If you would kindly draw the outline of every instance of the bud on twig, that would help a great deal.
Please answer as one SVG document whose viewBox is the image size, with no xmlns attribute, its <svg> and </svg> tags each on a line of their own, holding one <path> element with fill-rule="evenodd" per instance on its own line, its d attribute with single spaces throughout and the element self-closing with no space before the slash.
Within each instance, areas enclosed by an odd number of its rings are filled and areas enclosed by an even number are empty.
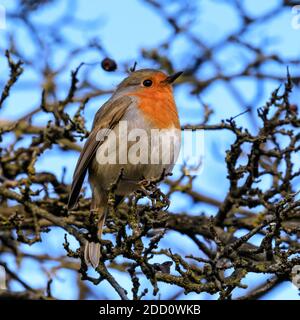
<svg viewBox="0 0 300 320">
<path fill-rule="evenodd" d="M 102 60 L 101 65 L 104 70 L 108 72 L 111 72 L 116 70 L 117 68 L 117 63 L 113 60 L 109 58 L 106 58 Z"/>
</svg>

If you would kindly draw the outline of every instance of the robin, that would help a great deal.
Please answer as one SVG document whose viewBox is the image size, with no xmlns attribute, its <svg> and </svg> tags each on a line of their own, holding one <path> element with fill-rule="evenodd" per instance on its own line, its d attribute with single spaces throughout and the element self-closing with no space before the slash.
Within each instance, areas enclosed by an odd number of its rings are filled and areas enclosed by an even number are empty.
<svg viewBox="0 0 300 320">
<path fill-rule="evenodd" d="M 117 198 L 121 199 L 139 188 L 139 182 L 144 179 L 159 178 L 164 172 L 169 173 L 173 168 L 179 153 L 181 139 L 180 124 L 176 106 L 173 95 L 172 84 L 183 72 L 168 76 L 163 72 L 151 69 L 142 69 L 133 72 L 119 84 L 116 90 L 111 97 L 96 113 L 91 132 L 84 146 L 77 163 L 74 174 L 68 204 L 68 209 L 72 209 L 76 205 L 85 176 L 88 171 L 89 181 L 92 191 L 91 211 L 99 216 L 97 237 L 100 241 L 108 205 L 108 194 L 111 184 L 119 178 L 115 193 Z M 100 242 L 87 241 L 85 245 L 84 256 L 86 263 L 91 264 L 95 269 L 98 265 L 101 255 Z M 171 148 L 164 138 L 168 135 L 172 137 L 173 143 Z M 121 129 L 124 125 L 127 125 L 126 130 Z M 168 152 L 167 161 L 163 159 Z M 141 138 L 146 136 L 146 140 Z M 141 135 L 134 141 L 139 134 Z"/>
</svg>

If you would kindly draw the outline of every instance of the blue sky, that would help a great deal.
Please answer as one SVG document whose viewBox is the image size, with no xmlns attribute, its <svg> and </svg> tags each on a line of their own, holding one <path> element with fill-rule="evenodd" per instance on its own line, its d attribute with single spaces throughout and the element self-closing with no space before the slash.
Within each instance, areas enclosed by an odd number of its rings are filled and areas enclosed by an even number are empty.
<svg viewBox="0 0 300 320">
<path fill-rule="evenodd" d="M 81 20 L 99 20 L 100 24 L 95 28 L 86 28 L 79 31 L 68 28 L 62 30 L 75 46 L 80 45 L 84 46 L 88 38 L 98 37 L 109 55 L 121 65 L 127 61 L 141 61 L 141 48 L 154 48 L 168 39 L 171 31 L 158 14 L 142 2 L 137 0 L 123 1 L 118 0 L 102 1 L 88 0 L 90 1 L 79 0 L 75 15 Z M 233 137 L 229 134 L 205 133 L 205 155 L 203 172 L 196 180 L 198 190 L 208 195 L 223 199 L 227 188 L 226 175 L 224 168 L 224 155 Z M 298 57 L 300 52 L 300 30 L 294 30 L 291 26 L 292 12 L 288 9 L 269 24 L 263 24 L 247 33 L 246 37 L 253 43 L 261 45 L 270 53 L 278 53 L 286 57 Z M 198 0 L 194 26 L 191 31 L 202 36 L 210 44 L 216 43 L 238 27 L 241 22 L 230 6 L 219 1 Z M 1 112 L 1 118 L 15 119 L 39 105 L 41 81 L 39 75 L 28 67 L 25 71 L 21 81 L 15 88 L 13 98 L 8 101 Z M 201 99 L 216 109 L 211 122 L 217 122 L 235 115 L 240 112 L 240 107 L 229 93 L 223 83 L 217 82 L 201 95 Z M 182 123 L 195 123 L 203 115 L 198 100 L 189 95 L 190 85 L 183 85 L 175 91 L 176 98 Z M 41 170 L 46 169 L 61 174 L 63 165 L 68 167 L 66 179 L 70 180 L 76 162 L 77 154 L 71 153 L 62 155 L 58 150 L 50 150 L 37 164 L 37 168 Z M 21 25 L 7 19 L 7 30 L 0 30 L 0 50 L 6 47 L 8 33 L 11 32 L 17 35 L 17 43 L 26 56 L 36 55 L 36 64 L 42 63 L 38 58 L 42 53 L 36 52 L 33 44 Z M 228 46 L 218 53 L 218 60 L 229 73 L 240 69 L 244 62 L 252 57 L 247 53 L 232 46 Z M 58 229 L 42 237 L 46 242 L 25 249 L 33 252 L 50 252 L 55 255 L 64 254 L 62 246 L 64 232 Z M 75 272 L 61 272 L 53 284 L 54 294 L 62 298 L 75 298 L 76 292 L 71 284 L 75 277 Z M 193 55 L 195 49 L 182 38 L 179 38 L 172 47 L 171 56 L 174 62 L 174 66 L 180 70 L 185 68 L 188 63 L 186 56 Z M 56 1 L 54 6 L 45 6 L 33 18 L 44 26 L 51 25 L 68 5 L 68 1 Z M 173 196 L 170 210 L 176 212 L 188 209 L 195 215 L 203 210 L 210 214 L 214 214 L 214 208 L 203 204 L 193 205 L 187 196 Z M 59 79 L 61 86 L 60 95 L 65 94 L 70 72 L 82 61 L 91 63 L 102 59 L 98 52 L 83 53 L 78 59 L 73 59 Z M 92 80 L 108 89 L 112 88 L 125 76 L 123 71 L 112 74 L 105 73 L 100 67 L 94 67 Z M 274 7 L 279 2 L 275 0 L 263 1 L 253 0 L 245 0 L 244 4 L 254 17 L 258 16 Z M 284 283 L 264 298 L 268 299 L 298 299 L 297 290 L 289 283 Z M 47 281 L 41 275 L 35 262 L 25 261 L 22 276 L 35 282 L 38 287 Z M 246 104 L 251 103 L 255 90 L 254 83 L 245 78 L 237 80 L 235 84 L 243 93 Z M 89 102 L 85 114 L 90 126 L 94 113 L 108 97 L 107 95 Z M 51 64 L 59 68 L 65 58 L 66 51 L 58 47 L 51 57 Z M 257 107 L 261 106 L 278 83 L 274 81 L 268 81 Z M 0 85 L 8 72 L 3 54 L 0 55 Z M 17 1 L 0 0 L 0 4 L 8 9 L 16 7 Z M 204 79 L 214 71 L 208 63 L 199 76 Z M 182 237 L 189 254 L 197 250 L 186 237 Z M 285 68 L 270 64 L 266 68 L 280 74 L 285 73 Z M 167 247 L 170 242 L 181 237 L 177 234 L 170 234 L 168 240 L 163 240 L 161 245 Z M 243 282 L 253 286 L 257 281 L 257 275 L 251 275 Z M 170 287 L 164 284 L 161 297 L 167 297 L 170 292 Z M 247 125 L 251 130 L 251 125 L 245 116 L 237 120 L 242 125 Z M 119 274 L 115 274 L 122 283 L 128 283 L 127 278 Z M 34 84 L 33 89 L 28 90 L 24 84 L 27 80 Z M 112 292 L 106 283 L 95 291 L 106 290 Z M 39 124 L 46 120 L 41 117 L 35 117 L 34 122 Z M 183 298 L 200 298 L 195 294 L 191 294 Z M 187 254 L 184 249 L 177 247 L 178 253 Z M 294 94 L 295 102 L 299 97 L 298 88 Z M 300 73 L 300 70 L 291 68 L 291 73 Z M 176 5 L 170 5 L 169 11 L 176 10 Z M 146 62 L 138 67 L 152 67 Z M 2 257 L 8 261 L 13 264 L 9 257 Z M 74 108 L 70 107 L 69 112 L 74 112 Z M 209 298 L 204 293 L 201 298 Z"/>
</svg>

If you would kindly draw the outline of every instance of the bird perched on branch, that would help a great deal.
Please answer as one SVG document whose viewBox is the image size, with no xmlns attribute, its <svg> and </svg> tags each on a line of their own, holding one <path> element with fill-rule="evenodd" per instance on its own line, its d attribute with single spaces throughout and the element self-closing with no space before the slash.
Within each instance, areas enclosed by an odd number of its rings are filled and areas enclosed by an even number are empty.
<svg viewBox="0 0 300 320">
<path fill-rule="evenodd" d="M 179 153 L 181 141 L 180 123 L 173 95 L 172 84 L 183 72 L 168 76 L 163 72 L 151 69 L 143 69 L 133 72 L 120 83 L 110 99 L 96 113 L 91 132 L 84 146 L 77 163 L 75 170 L 68 205 L 69 210 L 76 205 L 85 176 L 88 171 L 92 195 L 91 210 L 99 216 L 97 240 L 100 240 L 108 206 L 108 194 L 111 184 L 122 174 L 115 191 L 116 196 L 123 197 L 138 189 L 140 180 L 158 178 L 165 172 L 169 173 L 173 168 Z M 97 268 L 101 255 L 101 249 L 99 241 L 87 241 L 84 250 L 85 262 Z"/>
</svg>

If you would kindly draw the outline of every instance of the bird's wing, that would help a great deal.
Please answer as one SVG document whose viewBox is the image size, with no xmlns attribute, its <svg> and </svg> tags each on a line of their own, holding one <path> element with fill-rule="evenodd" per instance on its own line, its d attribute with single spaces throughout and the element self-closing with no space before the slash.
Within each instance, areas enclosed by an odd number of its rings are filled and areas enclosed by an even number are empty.
<svg viewBox="0 0 300 320">
<path fill-rule="evenodd" d="M 132 103 L 132 99 L 128 96 L 124 96 L 114 100 L 110 100 L 105 103 L 98 111 L 95 116 L 95 119 L 93 124 L 93 128 L 82 150 L 75 169 L 68 204 L 68 209 L 72 209 L 76 203 L 87 171 L 90 164 L 93 159 L 98 148 L 102 143 L 106 134 L 115 127 L 117 123 L 121 120 L 130 104 Z M 100 135 L 100 129 L 101 131 L 101 135 L 99 138 L 98 131 Z"/>
</svg>

